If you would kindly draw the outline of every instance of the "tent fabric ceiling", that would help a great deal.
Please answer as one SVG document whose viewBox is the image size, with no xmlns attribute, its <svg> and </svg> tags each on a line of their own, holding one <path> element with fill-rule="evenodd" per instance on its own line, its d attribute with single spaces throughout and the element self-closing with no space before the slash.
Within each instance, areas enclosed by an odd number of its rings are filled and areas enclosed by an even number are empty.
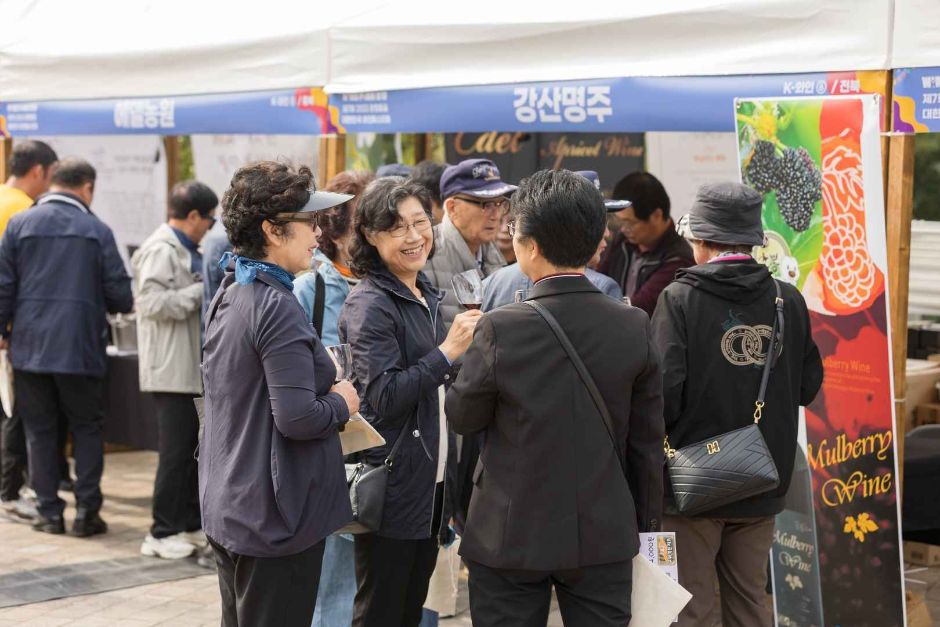
<svg viewBox="0 0 940 627">
<path fill-rule="evenodd" d="M 340 92 L 616 77 L 796 73 L 940 65 L 940 4 L 934 0 L 663 0 L 647 3 L 601 0 L 576 6 L 533 0 L 478 0 L 470 5 L 427 0 L 366 0 L 331 5 L 328 11 L 308 0 L 274 0 L 262 5 L 250 0 L 232 0 L 224 5 L 190 0 L 84 0 L 75 3 L 50 0 L 2 0 L 0 13 L 6 27 L 0 30 L 0 100 L 56 100 L 220 93 L 327 85 L 328 91 Z"/>
<path fill-rule="evenodd" d="M 349 92 L 444 86 L 636 76 L 663 76 L 798 73 L 821 71 L 888 69 L 889 65 L 892 4 L 886 0 L 663 0 L 653 3 L 601 0 L 577 5 L 528 1 L 477 0 L 468 11 L 466 5 L 428 0 L 410 0 L 407 11 L 386 5 L 339 23 L 331 29 L 331 76 L 326 91 Z"/>
</svg>

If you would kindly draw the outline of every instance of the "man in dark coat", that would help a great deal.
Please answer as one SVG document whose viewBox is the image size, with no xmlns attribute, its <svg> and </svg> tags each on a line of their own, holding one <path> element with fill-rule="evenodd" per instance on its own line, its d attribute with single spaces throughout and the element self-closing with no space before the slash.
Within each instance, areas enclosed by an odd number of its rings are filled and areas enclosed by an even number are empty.
<svg viewBox="0 0 940 627">
<path fill-rule="evenodd" d="M 756 262 L 750 254 L 752 247 L 763 243 L 761 194 L 736 182 L 701 186 L 689 216 L 680 221 L 680 229 L 692 244 L 698 265 L 679 271 L 677 279 L 662 292 L 653 320 L 653 336 L 663 358 L 664 417 L 670 448 L 679 449 L 751 424 L 774 320 L 777 291 L 767 267 Z M 679 515 L 672 498 L 672 483 L 666 482 L 664 530 L 677 532 L 679 580 L 694 596 L 678 620 L 682 627 L 712 624 L 711 615 L 717 610 L 715 588 L 721 586 L 721 622 L 727 626 L 771 625 L 772 621 L 765 603 L 766 566 L 774 529 L 774 516 L 783 509 L 796 455 L 799 406 L 811 403 L 822 383 L 822 361 L 812 337 L 809 316 L 803 297 L 795 287 L 780 283 L 784 317 L 781 349 L 771 371 L 759 425 L 781 479 L 778 488 L 692 517 Z"/>
<path fill-rule="evenodd" d="M 513 245 L 521 268 L 534 283 L 526 302 L 510 304 L 486 314 L 481 320 L 456 381 L 447 395 L 446 413 L 458 434 L 485 432 L 485 444 L 473 477 L 475 486 L 460 552 L 470 567 L 470 602 L 474 625 L 545 626 L 554 585 L 566 626 L 623 626 L 629 624 L 633 558 L 638 551 L 638 533 L 658 529 L 661 507 L 663 450 L 661 375 L 646 313 L 601 294 L 583 274 L 605 228 L 606 214 L 603 198 L 589 181 L 571 172 L 543 170 L 523 182 L 512 201 Z M 612 421 L 609 428 L 577 370 L 545 319 L 528 302 L 537 303 L 552 312 L 595 382 Z"/>
<path fill-rule="evenodd" d="M 694 265 L 691 248 L 687 242 L 676 234 L 675 225 L 670 216 L 670 200 L 661 182 L 648 172 L 634 172 L 624 178 L 614 187 L 613 199 L 630 201 L 630 206 L 611 214 L 610 225 L 615 235 L 596 269 L 617 281 L 626 297 L 630 298 L 631 304 L 642 309 L 652 316 L 660 293 L 674 278 L 679 269 Z"/>
<path fill-rule="evenodd" d="M 64 501 L 57 496 L 60 474 L 57 439 L 59 411 L 67 417 L 74 444 L 77 511 L 72 530 L 75 535 L 87 536 L 105 532 L 107 527 L 98 514 L 102 503 L 100 480 L 103 469 L 103 380 L 106 373 L 106 348 L 108 333 L 107 313 L 129 312 L 134 307 L 130 281 L 116 246 L 112 230 L 89 211 L 97 173 L 91 165 L 81 159 L 64 159 L 53 176 L 50 193 L 40 197 L 35 207 L 12 218 L 0 244 L 0 329 L 12 324 L 11 359 L 15 374 L 15 395 L 27 436 L 32 484 L 39 501 L 39 515 L 33 529 L 48 533 L 64 533 Z"/>
</svg>

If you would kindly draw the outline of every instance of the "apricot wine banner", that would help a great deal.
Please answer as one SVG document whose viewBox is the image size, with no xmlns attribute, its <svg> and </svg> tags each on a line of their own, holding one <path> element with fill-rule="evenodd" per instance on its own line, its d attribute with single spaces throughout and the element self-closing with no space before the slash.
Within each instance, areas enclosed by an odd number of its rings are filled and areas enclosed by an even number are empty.
<svg viewBox="0 0 940 627">
<path fill-rule="evenodd" d="M 807 302 L 814 337 L 824 362 L 825 378 L 820 394 L 801 416 L 801 444 L 785 511 L 778 516 L 771 558 L 777 625 L 806 627 L 843 625 L 880 627 L 903 626 L 905 610 L 900 536 L 887 284 L 887 258 L 879 133 L 880 107 L 878 96 L 765 99 L 736 99 L 735 108 L 742 180 L 764 195 L 763 221 L 767 243 L 754 253 L 778 278 L 798 286 Z"/>
</svg>

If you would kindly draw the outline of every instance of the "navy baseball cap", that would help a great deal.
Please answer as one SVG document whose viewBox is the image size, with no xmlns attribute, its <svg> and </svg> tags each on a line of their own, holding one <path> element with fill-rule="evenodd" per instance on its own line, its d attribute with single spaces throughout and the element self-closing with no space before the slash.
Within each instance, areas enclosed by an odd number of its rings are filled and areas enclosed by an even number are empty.
<svg viewBox="0 0 940 627">
<path fill-rule="evenodd" d="M 515 191 L 518 187 L 502 181 L 497 166 L 489 159 L 468 159 L 457 164 L 449 166 L 445 169 L 440 182 L 441 198 L 446 199 L 459 194 L 463 194 L 478 198 L 492 198 L 508 195 Z"/>
<path fill-rule="evenodd" d="M 632 206 L 632 202 L 628 200 L 614 200 L 605 198 L 604 200 L 605 206 L 608 212 L 617 212 Z M 574 173 L 583 177 L 593 183 L 597 190 L 601 191 L 601 185 L 598 173 L 595 171 L 586 170 L 582 171 L 575 171 Z"/>
<path fill-rule="evenodd" d="M 381 165 L 376 171 L 376 178 L 380 178 L 392 176 L 400 176 L 406 178 L 410 176 L 414 167 L 399 163 Z"/>
</svg>

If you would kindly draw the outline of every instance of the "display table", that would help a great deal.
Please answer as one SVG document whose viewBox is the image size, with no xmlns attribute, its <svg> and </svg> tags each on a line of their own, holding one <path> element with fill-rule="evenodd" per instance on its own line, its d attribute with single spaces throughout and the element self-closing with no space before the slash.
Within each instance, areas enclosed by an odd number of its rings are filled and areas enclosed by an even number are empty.
<svg viewBox="0 0 940 627">
<path fill-rule="evenodd" d="M 158 436 L 153 400 L 150 394 L 139 392 L 138 357 L 136 353 L 108 354 L 108 371 L 105 387 L 105 403 L 104 438 L 105 442 L 123 445 L 138 449 L 157 450 Z"/>
</svg>

